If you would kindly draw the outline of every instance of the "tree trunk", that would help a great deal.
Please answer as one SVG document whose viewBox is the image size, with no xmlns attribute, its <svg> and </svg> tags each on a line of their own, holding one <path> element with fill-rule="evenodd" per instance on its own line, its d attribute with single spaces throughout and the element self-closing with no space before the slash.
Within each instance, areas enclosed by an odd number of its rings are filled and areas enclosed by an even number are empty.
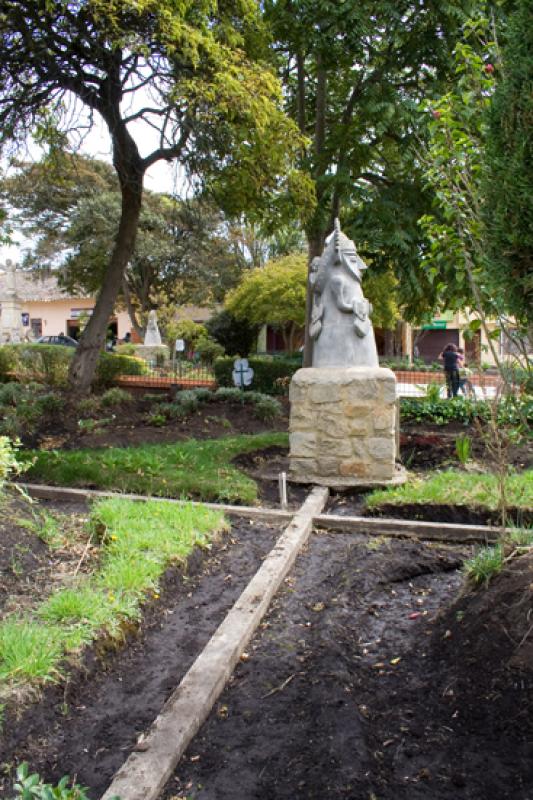
<svg viewBox="0 0 533 800">
<path fill-rule="evenodd" d="M 126 306 L 133 328 L 140 339 L 143 340 L 145 332 L 145 330 L 138 320 L 136 314 L 135 309 L 131 301 L 131 295 L 126 276 L 124 276 L 122 282 L 123 293 Z"/>
<path fill-rule="evenodd" d="M 394 331 L 386 329 L 384 331 L 384 355 L 387 357 L 393 357 L 395 354 L 395 336 Z"/>
<path fill-rule="evenodd" d="M 317 73 L 314 145 L 316 164 L 314 172 L 315 183 L 317 187 L 317 208 L 314 221 L 311 225 L 307 235 L 308 243 L 308 262 L 309 268 L 314 257 L 321 255 L 324 243 L 325 234 L 320 223 L 321 215 L 321 193 L 318 186 L 319 178 L 323 176 L 325 170 L 323 162 L 326 127 L 327 74 L 323 65 L 322 56 L 318 52 L 316 61 Z M 309 333 L 312 305 L 312 293 L 308 280 L 306 292 L 306 316 L 304 346 L 303 367 L 312 367 L 312 353 L 313 343 Z"/>
<path fill-rule="evenodd" d="M 121 217 L 118 231 L 110 261 L 99 293 L 95 307 L 72 360 L 69 372 L 69 387 L 74 394 L 85 394 L 89 391 L 95 375 L 99 354 L 104 345 L 109 319 L 112 314 L 125 271 L 134 249 L 142 198 L 142 172 L 139 162 L 136 166 L 130 162 L 127 177 L 122 170 L 119 176 L 121 186 L 122 202 Z"/>
</svg>

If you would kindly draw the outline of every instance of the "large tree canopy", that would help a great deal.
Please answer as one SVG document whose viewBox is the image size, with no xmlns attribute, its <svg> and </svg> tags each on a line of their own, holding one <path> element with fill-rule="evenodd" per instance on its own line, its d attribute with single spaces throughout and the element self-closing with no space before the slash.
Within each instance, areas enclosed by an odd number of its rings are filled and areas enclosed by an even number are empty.
<svg viewBox="0 0 533 800">
<path fill-rule="evenodd" d="M 62 284 L 71 291 L 96 295 L 103 281 L 120 217 L 121 201 L 118 181 L 112 167 L 104 162 L 63 151 L 59 151 L 37 163 L 21 164 L 15 174 L 1 184 L 2 192 L 12 209 L 12 220 L 32 245 L 25 253 L 23 267 L 41 270 L 49 268 L 59 270 Z M 127 306 L 134 327 L 141 337 L 147 312 L 164 297 L 167 304 L 206 304 L 222 302 L 225 292 L 236 284 L 245 265 L 243 256 L 234 243 L 222 213 L 208 200 L 183 200 L 145 190 L 134 251 L 125 272 L 118 299 Z"/>
<path fill-rule="evenodd" d="M 267 16 L 272 26 L 289 110 L 301 130 L 313 140 L 304 160 L 314 180 L 317 196 L 316 211 L 306 226 L 310 257 L 319 254 L 336 217 L 342 208 L 343 229 L 356 241 L 364 257 L 384 271 L 392 265 L 398 278 L 398 292 L 408 318 L 419 316 L 434 300 L 429 282 L 420 279 L 419 254 L 422 237 L 416 221 L 430 205 L 431 195 L 422 186 L 416 155 L 418 122 L 416 110 L 421 100 L 436 88 L 448 73 L 451 51 L 471 0 L 343 0 L 266 0 Z"/>
<path fill-rule="evenodd" d="M 293 352 L 296 343 L 295 336 L 298 328 L 302 328 L 305 322 L 305 302 L 307 271 L 307 260 L 305 254 L 295 253 L 271 261 L 261 268 L 255 268 L 244 275 L 238 287 L 227 295 L 225 307 L 235 317 L 257 325 L 268 323 L 279 327 L 282 332 L 286 350 Z"/>
<path fill-rule="evenodd" d="M 31 0 L 4 0 L 1 13 L 0 110 L 0 142 L 12 141 L 29 135 L 43 118 L 44 109 L 53 114 L 54 124 L 63 131 L 80 134 L 100 116 L 108 130 L 121 196 L 121 214 L 115 241 L 96 306 L 74 358 L 70 376 L 72 388 L 85 389 L 90 385 L 109 317 L 134 248 L 141 205 L 144 173 L 156 161 L 177 159 L 197 181 L 210 189 L 233 212 L 240 210 L 288 214 L 290 207 L 310 201 L 309 187 L 292 168 L 292 161 L 301 143 L 296 130 L 280 110 L 280 86 L 262 61 L 265 41 L 256 0 L 187 0 L 178 4 L 171 0 Z M 141 121 L 157 131 L 158 139 L 153 151 L 143 155 L 138 125 Z"/>
</svg>

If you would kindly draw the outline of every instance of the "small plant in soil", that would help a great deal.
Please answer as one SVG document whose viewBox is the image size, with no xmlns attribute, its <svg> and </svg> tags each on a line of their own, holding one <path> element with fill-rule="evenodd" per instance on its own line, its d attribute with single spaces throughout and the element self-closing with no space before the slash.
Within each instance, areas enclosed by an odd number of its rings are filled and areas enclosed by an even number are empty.
<svg viewBox="0 0 533 800">
<path fill-rule="evenodd" d="M 157 427 L 163 427 L 167 422 L 167 417 L 162 413 L 151 413 L 146 417 L 147 424 Z"/>
<path fill-rule="evenodd" d="M 125 390 L 118 387 L 114 387 L 107 390 L 100 398 L 101 405 L 106 408 L 127 408 L 133 404 L 133 398 L 131 394 Z"/>
<path fill-rule="evenodd" d="M 456 439 L 455 444 L 455 451 L 458 459 L 463 466 L 467 464 L 471 458 L 472 450 L 472 441 L 470 437 L 466 435 L 461 435 Z"/>
<path fill-rule="evenodd" d="M 533 548 L 533 529 L 523 528 L 516 528 L 507 536 L 506 540 L 500 542 L 494 546 L 480 548 L 474 556 L 465 562 L 463 569 L 466 576 L 473 584 L 478 585 L 486 584 L 493 578 L 502 571 L 505 564 L 513 559 L 526 553 Z"/>
<path fill-rule="evenodd" d="M 16 781 L 13 787 L 15 794 L 10 800 L 89 800 L 86 789 L 72 782 L 68 776 L 64 776 L 56 785 L 45 783 L 37 773 L 30 774 L 28 763 L 24 762 L 16 769 Z M 117 796 L 111 800 L 121 800 Z"/>
<path fill-rule="evenodd" d="M 99 398 L 95 397 L 87 397 L 79 400 L 77 404 L 77 411 L 83 419 L 87 417 L 96 416 L 100 411 L 100 402 Z"/>
</svg>

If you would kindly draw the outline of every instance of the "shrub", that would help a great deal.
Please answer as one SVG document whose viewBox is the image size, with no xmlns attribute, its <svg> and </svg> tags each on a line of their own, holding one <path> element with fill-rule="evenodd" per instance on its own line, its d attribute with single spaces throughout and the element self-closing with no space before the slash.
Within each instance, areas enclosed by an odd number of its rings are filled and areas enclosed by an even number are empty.
<svg viewBox="0 0 533 800">
<path fill-rule="evenodd" d="M 117 408 L 131 406 L 133 402 L 133 396 L 127 391 L 118 387 L 114 387 L 109 389 L 101 396 L 100 401 L 102 406 L 105 407 Z"/>
<path fill-rule="evenodd" d="M 282 408 L 280 403 L 276 398 L 264 395 L 261 397 L 256 399 L 254 403 L 254 411 L 253 409 L 254 416 L 263 421 L 269 422 L 280 416 L 282 412 Z"/>
<path fill-rule="evenodd" d="M 113 353 L 109 353 L 102 351 L 99 356 L 96 372 L 95 381 L 95 385 L 100 389 L 110 387 L 119 375 L 142 375 L 148 373 L 148 368 L 146 364 L 142 359 Z"/>
<path fill-rule="evenodd" d="M 184 390 L 177 393 L 175 399 L 175 403 L 182 407 L 186 413 L 192 413 L 197 410 L 199 403 L 197 396 L 194 390 Z"/>
<path fill-rule="evenodd" d="M 88 397 L 82 399 L 78 401 L 77 406 L 77 411 L 82 417 L 93 416 L 98 414 L 100 410 L 100 402 L 99 398 L 95 397 Z"/>
<path fill-rule="evenodd" d="M 159 427 L 165 426 L 167 419 L 165 415 L 161 413 L 155 413 L 153 414 L 149 414 L 147 418 L 146 417 L 147 424 Z"/>
<path fill-rule="evenodd" d="M 263 357 L 257 356 L 248 359 L 250 366 L 254 371 L 254 375 L 252 383 L 253 389 L 266 394 L 273 395 L 285 394 L 286 389 L 280 379 L 290 378 L 301 366 L 301 357 Z M 215 377 L 219 386 L 233 387 L 232 373 L 234 366 L 234 358 L 224 357 L 216 360 L 214 364 Z"/>
<path fill-rule="evenodd" d="M 402 398 L 400 407 L 402 422 L 416 422 L 425 421 L 440 425 L 444 425 L 452 421 L 460 422 L 466 425 L 472 423 L 475 419 L 486 420 L 490 418 L 490 402 L 457 397 L 452 399 L 435 398 L 431 397 L 417 398 L 418 399 Z M 533 422 L 533 401 L 527 396 L 520 399 L 511 399 L 499 403 L 497 414 L 498 423 L 502 425 L 519 425 L 525 420 Z"/>
<path fill-rule="evenodd" d="M 200 338 L 195 346 L 195 352 L 199 357 L 202 363 L 211 365 L 215 360 L 215 359 L 224 356 L 224 348 L 217 342 L 210 338 Z"/>
<path fill-rule="evenodd" d="M 14 382 L 10 382 L 0 386 L 0 405 L 11 405 L 16 406 L 19 401 L 23 398 L 26 393 L 26 389 L 22 384 Z"/>
<path fill-rule="evenodd" d="M 13 363 L 12 370 L 16 378 L 22 383 L 27 383 L 31 381 L 37 381 L 53 388 L 61 388 L 66 387 L 70 362 L 73 355 L 73 348 L 66 346 L 38 344 L 11 345 L 13 349 Z"/>
<path fill-rule="evenodd" d="M 16 458 L 16 449 L 8 438 L 4 436 L 0 436 L 0 490 L 2 489 L 9 476 L 12 472 L 16 473 L 20 471 L 20 466 Z"/>
<path fill-rule="evenodd" d="M 223 386 L 216 390 L 214 394 L 214 399 L 219 400 L 233 402 L 244 402 L 244 393 L 239 389 L 235 387 L 229 387 Z"/>
<path fill-rule="evenodd" d="M 194 394 L 198 400 L 198 401 L 203 402 L 210 402 L 214 397 L 214 393 L 209 389 L 200 387 L 193 390 Z"/>
<path fill-rule="evenodd" d="M 42 414 L 58 414 L 64 406 L 64 400 L 61 395 L 53 392 L 49 392 L 39 396 L 36 400 L 36 405 Z"/>
<path fill-rule="evenodd" d="M 228 310 L 223 310 L 206 321 L 206 327 L 209 335 L 219 343 L 224 349 L 228 355 L 233 356 L 239 355 L 243 357 L 247 356 L 254 347 L 260 327 L 257 325 L 251 325 L 247 320 L 237 320 Z"/>
<path fill-rule="evenodd" d="M 135 356 L 136 350 L 136 345 L 132 343 L 124 343 L 126 344 L 117 345 L 115 348 L 115 352 L 120 355 Z"/>
<path fill-rule="evenodd" d="M 15 352 L 12 346 L 6 345 L 2 345 L 0 348 L 0 382 L 10 381 L 11 377 L 10 373 L 13 371 L 15 362 Z"/>
<path fill-rule="evenodd" d="M 151 410 L 151 415 L 164 415 L 168 419 L 177 419 L 182 418 L 188 414 L 186 408 L 178 403 L 160 403 Z"/>
</svg>

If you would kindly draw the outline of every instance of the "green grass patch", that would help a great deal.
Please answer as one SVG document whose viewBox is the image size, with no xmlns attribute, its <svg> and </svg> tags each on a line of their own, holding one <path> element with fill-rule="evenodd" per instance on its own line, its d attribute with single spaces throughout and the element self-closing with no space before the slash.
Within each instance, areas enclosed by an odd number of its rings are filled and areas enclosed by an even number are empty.
<svg viewBox="0 0 533 800">
<path fill-rule="evenodd" d="M 284 433 L 265 433 L 265 434 L 229 437 L 216 440 L 188 440 L 184 442 L 123 448 L 89 449 L 74 451 L 43 451 L 28 454 L 27 458 L 35 460 L 28 472 L 29 476 L 55 485 L 96 488 L 164 497 L 178 497 L 199 498 L 206 501 L 253 502 L 257 497 L 256 483 L 238 470 L 230 463 L 237 455 L 275 445 L 288 445 L 288 436 Z"/>
<path fill-rule="evenodd" d="M 403 505 L 408 504 L 430 504 L 463 505 L 497 511 L 498 503 L 497 478 L 493 475 L 450 470 L 435 473 L 428 477 L 413 478 L 403 485 L 374 491 L 367 496 L 367 507 L 376 509 L 385 504 Z M 507 479 L 507 502 L 509 506 L 526 509 L 533 509 L 533 470 L 520 473 L 510 473 Z"/>
<path fill-rule="evenodd" d="M 76 653 L 102 635 L 120 639 L 125 624 L 140 617 L 142 602 L 157 595 L 161 576 L 171 564 L 184 562 L 195 546 L 208 547 L 213 535 L 228 525 L 220 513 L 203 507 L 183 506 L 158 501 L 136 502 L 118 498 L 96 502 L 90 516 L 92 536 L 100 542 L 101 553 L 96 570 L 91 574 L 79 574 L 65 587 L 55 592 L 45 601 L 23 616 L 9 617 L 0 624 L 0 697 L 8 696 L 12 688 L 57 680 L 64 658 Z"/>
</svg>

